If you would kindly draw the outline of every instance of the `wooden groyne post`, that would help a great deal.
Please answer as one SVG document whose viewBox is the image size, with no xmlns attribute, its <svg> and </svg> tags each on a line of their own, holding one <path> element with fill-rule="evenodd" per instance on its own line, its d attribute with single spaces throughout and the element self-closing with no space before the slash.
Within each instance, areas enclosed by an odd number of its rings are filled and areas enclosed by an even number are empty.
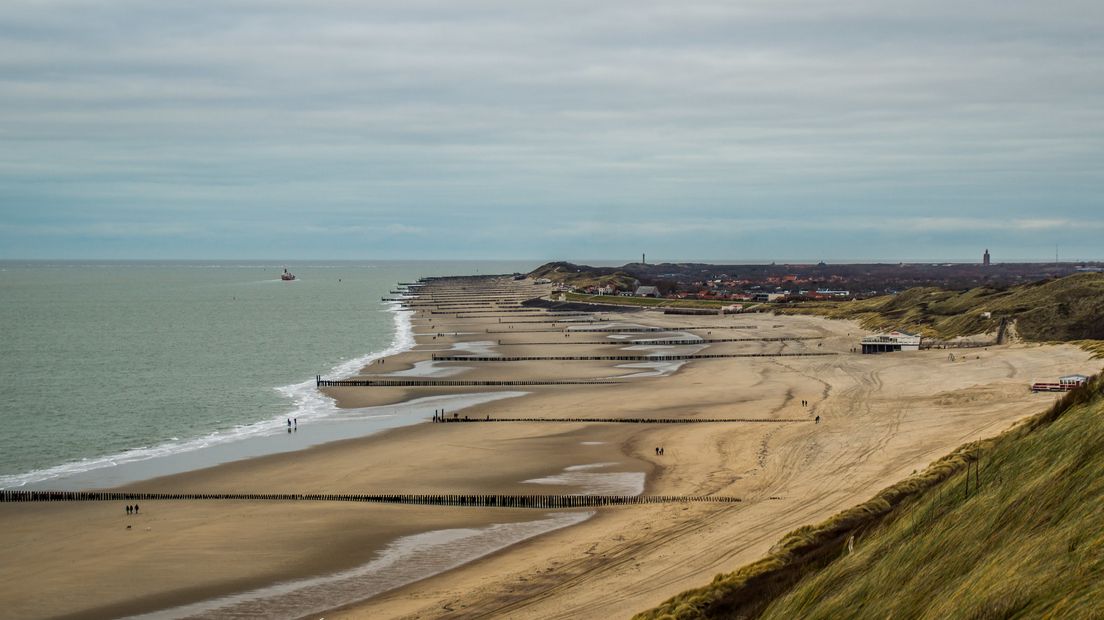
<svg viewBox="0 0 1104 620">
<path fill-rule="evenodd" d="M 725 504 L 741 502 L 740 498 L 725 496 L 633 495 L 522 495 L 500 494 L 422 494 L 400 493 L 374 494 L 266 493 L 173 493 L 118 491 L 20 491 L 0 490 L 0 503 L 39 502 L 126 501 L 315 501 L 472 507 L 548 509 L 680 503 L 714 503 Z"/>
</svg>

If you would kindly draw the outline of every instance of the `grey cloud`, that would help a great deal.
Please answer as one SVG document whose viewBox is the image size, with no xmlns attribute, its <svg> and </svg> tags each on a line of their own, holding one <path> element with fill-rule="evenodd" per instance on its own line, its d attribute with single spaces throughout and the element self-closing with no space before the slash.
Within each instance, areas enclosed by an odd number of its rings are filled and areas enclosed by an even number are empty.
<svg viewBox="0 0 1104 620">
<path fill-rule="evenodd" d="M 343 215 L 363 213 L 432 240 L 432 221 L 466 210 L 480 226 L 516 210 L 554 210 L 561 220 L 596 221 L 603 230 L 634 217 L 690 239 L 694 223 L 734 217 L 773 223 L 814 218 L 829 225 L 892 211 L 897 218 L 959 217 L 1029 221 L 1051 217 L 1100 221 L 1104 136 L 1104 9 L 1097 2 L 1014 3 L 886 2 L 404 2 L 206 1 L 187 3 L 120 1 L 102 3 L 12 1 L 0 11 L 0 210 L 38 210 L 46 219 L 82 207 L 108 220 L 137 212 L 170 225 L 185 214 L 237 211 L 246 219 L 269 212 Z"/>
</svg>

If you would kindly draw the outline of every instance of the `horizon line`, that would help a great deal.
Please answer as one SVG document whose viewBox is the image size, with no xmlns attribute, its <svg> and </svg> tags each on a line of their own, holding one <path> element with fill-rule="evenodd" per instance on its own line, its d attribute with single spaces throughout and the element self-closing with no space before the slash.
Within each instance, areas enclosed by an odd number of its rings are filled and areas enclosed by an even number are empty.
<svg viewBox="0 0 1104 620">
<path fill-rule="evenodd" d="M 86 257 L 26 257 L 6 258 L 0 257 L 0 262 L 79 263 L 176 262 L 244 262 L 251 263 L 342 262 L 347 263 L 366 262 L 533 262 L 541 264 L 564 262 L 575 264 L 596 263 L 617 263 L 621 265 L 705 264 L 711 265 L 815 265 L 823 263 L 827 265 L 876 264 L 925 264 L 982 265 L 981 260 L 957 258 L 937 258 L 819 259 L 668 259 L 644 262 L 614 258 L 592 258 L 578 259 L 548 258 L 388 258 L 368 257 L 364 258 L 308 257 L 292 258 L 256 257 L 240 258 L 216 257 L 188 258 L 177 257 L 167 258 L 145 257 L 108 258 Z M 1016 264 L 1057 265 L 1074 265 L 1090 263 L 1104 263 L 1104 258 L 1082 258 L 1058 261 L 1021 258 L 991 262 L 991 266 Z"/>
</svg>

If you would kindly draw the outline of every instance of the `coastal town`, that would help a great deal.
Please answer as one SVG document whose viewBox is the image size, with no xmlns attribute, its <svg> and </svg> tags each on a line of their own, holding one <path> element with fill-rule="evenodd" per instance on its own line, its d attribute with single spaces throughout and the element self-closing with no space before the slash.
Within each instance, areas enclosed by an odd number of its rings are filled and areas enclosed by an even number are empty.
<svg viewBox="0 0 1104 620">
<path fill-rule="evenodd" d="M 594 267 L 569 263 L 550 263 L 536 272 L 539 282 L 553 285 L 555 292 L 596 296 L 642 297 L 737 302 L 789 302 L 864 299 L 899 292 L 912 287 L 937 287 L 945 289 L 962 289 L 982 286 L 1003 287 L 1075 274 L 1104 272 L 1104 262 L 994 263 L 987 248 L 977 263 L 930 263 L 794 264 L 788 263 L 722 265 L 699 263 L 630 263 L 620 267 Z"/>
</svg>

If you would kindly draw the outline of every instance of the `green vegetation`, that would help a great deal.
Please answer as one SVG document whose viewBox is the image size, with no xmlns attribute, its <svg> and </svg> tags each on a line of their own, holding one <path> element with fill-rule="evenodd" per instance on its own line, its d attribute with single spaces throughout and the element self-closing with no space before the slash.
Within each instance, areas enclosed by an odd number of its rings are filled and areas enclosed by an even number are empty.
<svg viewBox="0 0 1104 620">
<path fill-rule="evenodd" d="M 1086 350 L 1093 353 L 1093 359 L 1099 359 L 1104 358 L 1104 340 L 1081 340 L 1077 341 L 1071 341 L 1071 344 L 1077 345 Z"/>
<path fill-rule="evenodd" d="M 543 265 L 527 275 L 534 279 L 546 278 L 554 282 L 582 288 L 589 286 L 602 286 L 611 285 L 620 290 L 634 290 L 637 281 L 634 277 L 622 271 L 610 268 L 598 268 L 577 265 L 565 262 L 554 262 Z"/>
<path fill-rule="evenodd" d="M 1087 273 L 1005 289 L 980 287 L 962 292 L 948 291 L 936 288 L 913 288 L 896 295 L 844 302 L 805 302 L 778 309 L 779 313 L 820 315 L 833 318 L 858 320 L 865 328 L 876 330 L 902 329 L 933 338 L 945 339 L 994 332 L 1003 319 L 1014 320 L 1017 332 L 1025 340 L 1038 342 L 1104 339 L 1104 274 Z M 989 318 L 982 317 L 988 311 Z"/>
<path fill-rule="evenodd" d="M 677 596 L 637 618 L 971 618 L 1095 618 L 1104 604 L 1104 523 L 1099 510 L 1104 493 L 1104 381 L 1099 376 L 1040 414 L 995 439 L 965 445 L 922 472 L 886 489 L 864 504 L 843 512 L 818 525 L 802 527 L 783 538 L 766 558 L 729 574 L 718 575 L 711 584 Z M 854 535 L 854 553 L 847 553 L 847 541 Z"/>
</svg>

